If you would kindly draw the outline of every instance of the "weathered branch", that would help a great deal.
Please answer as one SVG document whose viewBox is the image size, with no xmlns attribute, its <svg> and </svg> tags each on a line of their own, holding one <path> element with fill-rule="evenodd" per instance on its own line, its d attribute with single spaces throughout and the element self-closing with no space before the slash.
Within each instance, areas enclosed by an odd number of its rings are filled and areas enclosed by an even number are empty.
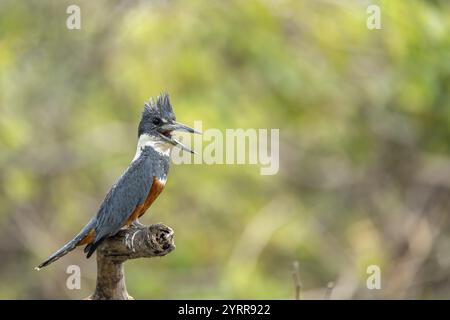
<svg viewBox="0 0 450 320">
<path fill-rule="evenodd" d="M 155 224 L 148 227 L 146 226 L 133 227 L 121 230 L 118 234 L 104 241 L 97 249 L 97 282 L 95 292 L 87 299 L 96 300 L 124 300 L 133 299 L 128 294 L 125 283 L 124 266 L 124 262 L 130 259 L 157 257 L 163 256 L 169 253 L 175 249 L 174 239 L 174 234 L 172 229 L 162 224 Z"/>
</svg>

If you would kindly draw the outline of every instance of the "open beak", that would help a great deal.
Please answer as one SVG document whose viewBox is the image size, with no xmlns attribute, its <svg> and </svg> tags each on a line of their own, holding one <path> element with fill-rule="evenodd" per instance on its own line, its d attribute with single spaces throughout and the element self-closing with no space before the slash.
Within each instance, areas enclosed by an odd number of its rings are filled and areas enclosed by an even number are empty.
<svg viewBox="0 0 450 320">
<path fill-rule="evenodd" d="M 172 137 L 171 134 L 174 131 L 182 131 L 190 133 L 198 134 L 202 134 L 201 133 L 183 124 L 176 122 L 171 123 L 163 124 L 158 130 L 158 132 L 161 138 L 165 141 L 173 145 L 178 147 L 183 150 L 191 153 L 195 154 L 197 153 L 187 147 L 177 140 Z"/>
</svg>

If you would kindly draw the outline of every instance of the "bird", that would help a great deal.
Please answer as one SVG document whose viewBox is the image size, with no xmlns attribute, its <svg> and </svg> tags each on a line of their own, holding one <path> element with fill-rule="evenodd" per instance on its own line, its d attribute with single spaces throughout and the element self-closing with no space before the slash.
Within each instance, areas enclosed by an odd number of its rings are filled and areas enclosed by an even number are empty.
<svg viewBox="0 0 450 320">
<path fill-rule="evenodd" d="M 174 146 L 191 153 L 195 153 L 172 136 L 174 131 L 183 131 L 195 134 L 201 133 L 183 124 L 176 122 L 176 118 L 167 92 L 163 92 L 155 99 L 151 98 L 145 103 L 138 129 L 138 142 L 135 156 L 126 170 L 112 186 L 100 206 L 96 214 L 82 229 L 76 236 L 34 269 L 38 270 L 49 265 L 73 250 L 77 247 L 85 245 L 84 252 L 88 258 L 92 255 L 100 244 L 106 239 L 113 236 L 124 227 L 142 226 L 138 219 L 146 212 L 163 190 L 167 180 L 170 162 L 170 151 Z"/>
</svg>

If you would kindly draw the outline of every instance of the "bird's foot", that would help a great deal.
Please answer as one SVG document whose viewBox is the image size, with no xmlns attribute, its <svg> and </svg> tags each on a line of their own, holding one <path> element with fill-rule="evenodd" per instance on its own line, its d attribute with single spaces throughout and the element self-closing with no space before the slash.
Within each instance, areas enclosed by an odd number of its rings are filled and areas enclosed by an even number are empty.
<svg viewBox="0 0 450 320">
<path fill-rule="evenodd" d="M 127 248 L 133 252 L 135 252 L 134 243 L 135 236 L 143 230 L 140 229 L 136 229 L 131 235 L 129 234 L 126 235 L 125 240 L 125 244 Z"/>
<path fill-rule="evenodd" d="M 131 228 L 145 228 L 146 226 L 144 224 L 140 223 L 138 219 L 134 220 L 130 225 Z"/>
</svg>

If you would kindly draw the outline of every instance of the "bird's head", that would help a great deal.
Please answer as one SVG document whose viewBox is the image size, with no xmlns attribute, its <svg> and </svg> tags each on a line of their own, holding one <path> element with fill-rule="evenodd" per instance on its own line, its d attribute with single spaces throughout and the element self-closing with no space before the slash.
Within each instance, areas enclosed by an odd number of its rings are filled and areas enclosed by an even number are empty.
<svg viewBox="0 0 450 320">
<path fill-rule="evenodd" d="M 149 102 L 145 104 L 141 120 L 139 126 L 138 135 L 140 139 L 144 135 L 153 141 L 172 146 L 176 146 L 188 152 L 195 153 L 171 136 L 174 131 L 184 131 L 186 132 L 199 134 L 201 133 L 183 124 L 176 122 L 176 118 L 168 95 L 167 93 L 163 93 L 157 97 L 156 101 L 151 98 Z"/>
</svg>

